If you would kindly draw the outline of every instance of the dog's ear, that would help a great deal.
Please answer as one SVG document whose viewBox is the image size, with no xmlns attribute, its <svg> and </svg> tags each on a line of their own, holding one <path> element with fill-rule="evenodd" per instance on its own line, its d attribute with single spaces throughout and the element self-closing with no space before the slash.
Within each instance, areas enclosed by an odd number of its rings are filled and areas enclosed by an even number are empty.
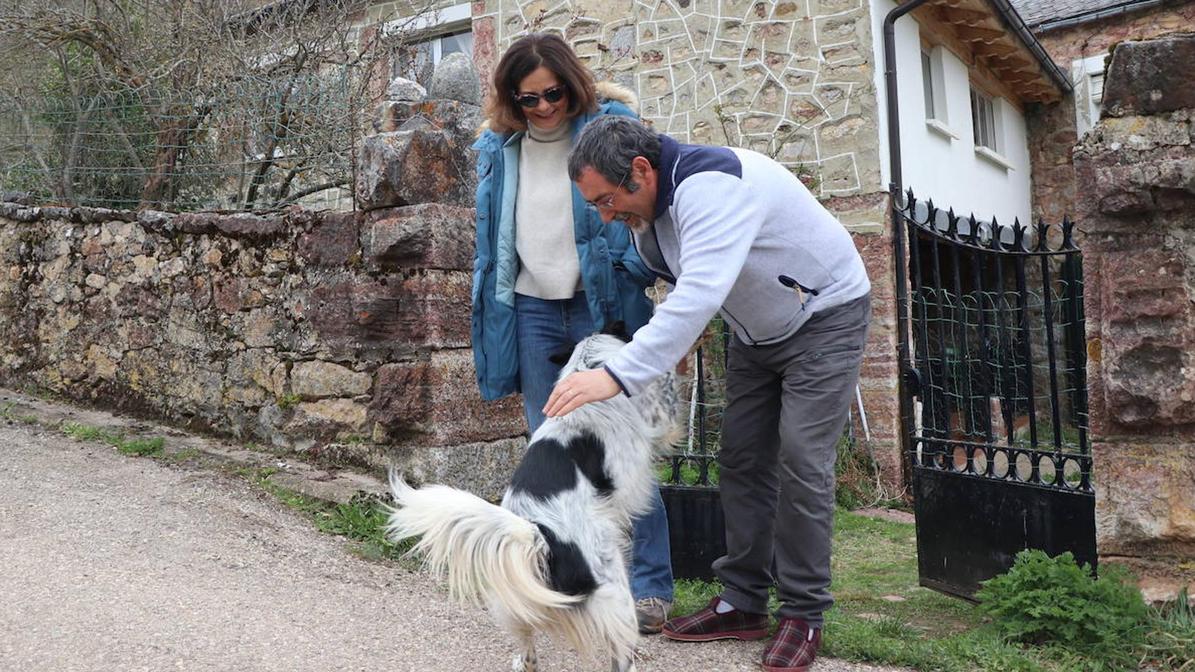
<svg viewBox="0 0 1195 672">
<path fill-rule="evenodd" d="M 548 355 L 548 360 L 555 365 L 562 367 L 569 361 L 575 348 L 575 344 L 574 346 L 559 350 Z"/>
<path fill-rule="evenodd" d="M 605 325 L 601 332 L 602 334 L 611 335 L 625 342 L 631 342 L 631 336 L 628 332 L 624 321 L 620 320 Z"/>
</svg>

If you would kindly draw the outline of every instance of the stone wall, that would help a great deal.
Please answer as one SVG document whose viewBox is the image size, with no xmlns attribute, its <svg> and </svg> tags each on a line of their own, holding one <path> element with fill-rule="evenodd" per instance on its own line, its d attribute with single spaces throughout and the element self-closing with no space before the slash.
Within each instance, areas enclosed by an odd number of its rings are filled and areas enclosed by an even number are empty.
<svg viewBox="0 0 1195 672">
<path fill-rule="evenodd" d="M 821 0 L 817 2 L 738 0 L 697 0 L 574 2 L 476 0 L 473 6 L 476 61 L 485 81 L 503 50 L 514 40 L 533 29 L 561 33 L 599 78 L 615 79 L 639 93 L 643 118 L 680 141 L 753 148 L 809 174 L 815 192 L 822 196 L 863 194 L 880 190 L 876 97 L 873 82 L 872 41 L 867 4 L 852 0 Z"/>
<path fill-rule="evenodd" d="M 821 0 L 814 2 L 739 0 L 620 0 L 589 3 L 577 0 L 550 3 L 543 0 L 473 1 L 474 62 L 486 83 L 499 57 L 511 42 L 534 29 L 561 34 L 599 78 L 616 80 L 639 94 L 642 116 L 656 128 L 683 142 L 748 147 L 772 156 L 796 172 L 850 230 L 863 255 L 876 293 L 870 344 L 861 385 L 873 441 L 869 448 L 883 467 L 885 480 L 895 493 L 903 486 L 896 405 L 895 310 L 886 189 L 880 182 L 878 125 L 869 5 L 857 0 Z"/>
<path fill-rule="evenodd" d="M 429 471 L 446 480 L 478 479 L 477 466 L 521 450 L 523 423 L 516 399 L 484 405 L 477 396 L 468 337 L 472 238 L 451 233 L 472 228 L 472 209 L 431 203 L 391 208 L 360 214 L 317 214 L 295 209 L 274 216 L 138 213 L 79 208 L 30 207 L 5 202 L 0 205 L 0 385 L 26 386 L 105 407 L 166 418 L 191 428 L 231 435 L 243 441 L 311 452 L 336 451 L 336 457 L 378 467 L 391 457 L 453 462 Z M 443 449 L 416 455 L 415 448 Z"/>
<path fill-rule="evenodd" d="M 456 484 L 496 498 L 523 448 L 524 422 L 518 397 L 487 404 L 478 397 L 470 347 L 470 293 L 473 250 L 472 167 L 463 148 L 478 120 L 475 78 L 472 102 L 440 97 L 421 101 L 421 92 L 398 85 L 380 111 L 376 133 L 363 142 L 357 194 L 370 211 L 336 214 L 293 209 L 273 215 L 178 214 L 0 204 L 0 385 L 25 386 L 115 409 L 146 414 L 255 443 L 376 467 L 395 462 L 419 478 Z"/>
<path fill-rule="evenodd" d="M 1028 113 L 1029 142 L 1033 175 L 1032 192 L 1034 215 L 1052 223 L 1061 222 L 1063 215 L 1073 215 L 1076 208 L 1076 188 L 1071 153 L 1079 139 L 1077 135 L 1074 102 L 1069 98 L 1052 105 L 1033 105 Z M 1116 16 L 1071 27 L 1037 34 L 1037 38 L 1050 56 L 1063 70 L 1069 72 L 1075 60 L 1108 54 L 1113 46 L 1126 40 L 1139 41 L 1182 31 L 1191 31 L 1195 25 L 1195 3 L 1168 3 L 1148 10 Z"/>
<path fill-rule="evenodd" d="M 1095 464 L 1098 550 L 1103 558 L 1128 564 L 1141 575 L 1148 598 L 1172 596 L 1181 584 L 1195 589 L 1195 122 L 1195 88 L 1190 71 L 1172 65 L 1195 62 L 1195 35 L 1118 44 L 1107 75 L 1103 118 L 1074 151 L 1075 172 L 1084 197 L 1076 203 L 1076 213 L 1085 233 L 1084 254 L 1091 436 Z"/>
</svg>

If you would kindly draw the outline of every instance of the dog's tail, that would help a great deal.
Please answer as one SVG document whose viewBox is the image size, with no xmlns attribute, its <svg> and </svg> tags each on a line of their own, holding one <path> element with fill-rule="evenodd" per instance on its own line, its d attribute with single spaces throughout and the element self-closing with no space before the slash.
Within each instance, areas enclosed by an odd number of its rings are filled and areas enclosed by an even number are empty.
<svg viewBox="0 0 1195 672">
<path fill-rule="evenodd" d="M 392 473 L 390 485 L 396 505 L 390 509 L 386 535 L 394 541 L 416 536 L 422 536 L 410 552 L 422 554 L 426 566 L 436 575 L 446 579 L 451 597 L 477 605 L 485 599 L 495 600 L 515 619 L 535 626 L 550 618 L 552 609 L 567 608 L 579 602 L 583 597 L 569 595 L 550 589 L 547 579 L 546 559 L 548 552 L 547 542 L 534 524 L 467 492 L 440 485 L 414 489 Z"/>
</svg>

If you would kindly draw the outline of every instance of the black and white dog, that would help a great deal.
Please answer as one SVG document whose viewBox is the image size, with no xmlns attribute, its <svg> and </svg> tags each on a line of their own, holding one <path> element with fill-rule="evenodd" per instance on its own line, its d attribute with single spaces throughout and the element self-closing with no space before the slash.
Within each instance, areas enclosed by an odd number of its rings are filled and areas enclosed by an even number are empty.
<svg viewBox="0 0 1195 672">
<path fill-rule="evenodd" d="M 677 400 L 674 376 L 670 373 L 633 398 L 620 394 L 606 401 L 590 403 L 562 417 L 550 418 L 533 434 L 526 452 L 498 507 L 466 492 L 438 484 L 414 489 L 392 474 L 391 485 L 396 505 L 389 514 L 388 536 L 395 540 L 422 535 L 412 552 L 421 553 L 429 569 L 446 579 L 451 596 L 476 605 L 485 602 L 499 625 L 513 636 L 521 650 L 514 662 L 515 671 L 534 672 L 537 665 L 533 638 L 537 631 L 564 639 L 584 656 L 610 654 L 615 672 L 633 672 L 638 630 L 626 563 L 631 518 L 648 510 L 654 484 L 653 457 L 668 446 L 675 423 Z M 600 368 L 625 343 L 613 335 L 594 335 L 577 344 L 559 377 L 578 371 Z"/>
</svg>

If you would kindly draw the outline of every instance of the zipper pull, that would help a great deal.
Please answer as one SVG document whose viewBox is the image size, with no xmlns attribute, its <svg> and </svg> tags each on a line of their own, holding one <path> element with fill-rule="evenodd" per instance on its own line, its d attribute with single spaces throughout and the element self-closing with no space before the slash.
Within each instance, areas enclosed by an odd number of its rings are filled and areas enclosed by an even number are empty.
<svg viewBox="0 0 1195 672">
<path fill-rule="evenodd" d="M 794 291 L 798 296 L 803 311 L 808 300 L 807 295 L 818 296 L 818 290 L 806 287 L 802 285 L 793 278 L 782 274 L 778 276 L 778 281 L 784 286 Z"/>
</svg>

